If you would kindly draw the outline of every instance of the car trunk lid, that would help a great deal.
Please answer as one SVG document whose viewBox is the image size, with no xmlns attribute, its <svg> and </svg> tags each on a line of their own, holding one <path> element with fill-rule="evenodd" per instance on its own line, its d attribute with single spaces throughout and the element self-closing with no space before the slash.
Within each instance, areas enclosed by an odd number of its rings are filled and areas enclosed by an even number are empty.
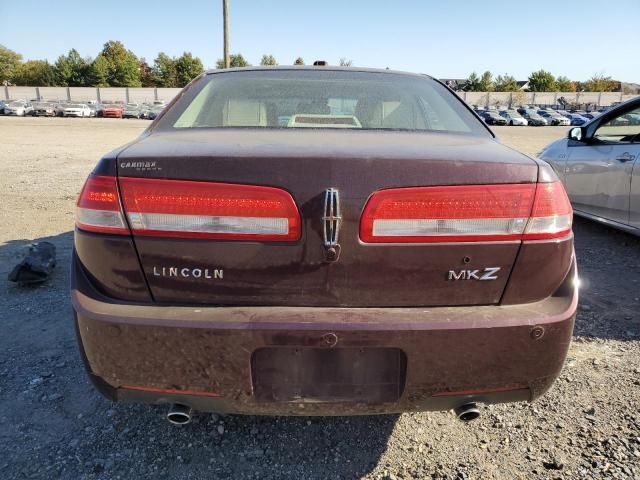
<svg viewBox="0 0 640 480">
<path fill-rule="evenodd" d="M 244 129 L 197 129 L 148 135 L 129 147 L 117 158 L 121 190 L 126 177 L 261 186 L 288 191 L 299 211 L 301 226 L 299 239 L 291 241 L 256 241 L 249 239 L 190 238 L 134 234 L 136 249 L 155 301 L 166 304 L 328 306 L 426 306 L 494 304 L 499 302 L 520 247 L 520 240 L 471 242 L 399 243 L 364 243 L 360 236 L 361 216 L 371 195 L 383 189 L 452 185 L 533 184 L 538 180 L 537 163 L 489 138 L 465 135 L 436 133 L 307 130 L 303 132 Z M 326 231 L 341 216 L 337 240 L 340 249 L 332 254 Z M 327 208 L 327 194 L 336 191 L 340 206 L 332 213 Z M 476 279 L 485 269 L 493 269 L 488 282 Z"/>
</svg>

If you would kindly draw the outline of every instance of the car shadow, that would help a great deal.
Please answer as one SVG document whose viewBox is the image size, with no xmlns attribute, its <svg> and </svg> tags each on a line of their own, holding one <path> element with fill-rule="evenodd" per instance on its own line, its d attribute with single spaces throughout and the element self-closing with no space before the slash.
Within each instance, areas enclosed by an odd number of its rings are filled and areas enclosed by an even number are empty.
<svg viewBox="0 0 640 480">
<path fill-rule="evenodd" d="M 110 446 L 117 451 L 119 441 L 134 442 L 139 449 L 146 449 L 150 439 L 173 446 L 171 455 L 179 461 L 167 462 L 161 466 L 169 478 L 181 478 L 187 470 L 195 478 L 208 472 L 214 478 L 297 478 L 314 479 L 337 478 L 360 478 L 371 472 L 377 467 L 400 415 L 337 417 L 277 417 L 205 414 L 197 413 L 190 424 L 181 426 L 173 426 L 164 421 L 166 407 L 142 405 L 117 405 L 113 420 L 114 433 Z M 130 425 L 145 424 L 144 430 L 133 431 Z"/>
</svg>

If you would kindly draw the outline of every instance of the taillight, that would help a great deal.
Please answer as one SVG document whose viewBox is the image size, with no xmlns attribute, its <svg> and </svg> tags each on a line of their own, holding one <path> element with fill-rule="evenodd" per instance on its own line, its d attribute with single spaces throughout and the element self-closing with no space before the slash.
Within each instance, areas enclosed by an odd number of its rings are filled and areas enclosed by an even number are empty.
<svg viewBox="0 0 640 480">
<path fill-rule="evenodd" d="M 119 182 L 124 207 L 132 232 L 137 235 L 206 238 L 235 240 L 290 241 L 299 240 L 301 233 L 301 224 L 298 209 L 289 193 L 279 188 L 207 182 L 120 177 Z"/>
<path fill-rule="evenodd" d="M 541 183 L 537 184 L 536 194 L 530 219 L 525 230 L 523 238 L 531 240 L 536 239 L 540 239 L 555 238 L 567 235 L 571 231 L 572 225 L 572 207 L 562 184 L 558 181 L 551 183 Z"/>
<path fill-rule="evenodd" d="M 371 197 L 363 212 L 360 229 L 360 237 L 363 242 L 381 243 L 469 242 L 552 238 L 566 235 L 571 229 L 571 208 L 563 188 L 559 182 L 547 184 L 512 184 L 418 187 L 382 190 Z"/>
<path fill-rule="evenodd" d="M 76 226 L 80 229 L 93 232 L 116 234 L 130 234 L 124 219 L 119 199 L 116 178 L 108 176 L 96 176 L 92 175 L 87 178 L 76 204 Z"/>
</svg>

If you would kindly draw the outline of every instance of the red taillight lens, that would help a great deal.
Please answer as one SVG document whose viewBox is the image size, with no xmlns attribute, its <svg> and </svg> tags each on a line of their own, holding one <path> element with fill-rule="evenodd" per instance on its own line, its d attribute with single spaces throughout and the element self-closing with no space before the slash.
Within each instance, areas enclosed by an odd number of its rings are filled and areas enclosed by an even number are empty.
<svg viewBox="0 0 640 480">
<path fill-rule="evenodd" d="M 108 176 L 92 176 L 88 177 L 78 199 L 76 207 L 76 226 L 80 229 L 93 232 L 117 234 L 128 234 L 129 232 L 123 217 L 119 199 L 116 178 Z"/>
<path fill-rule="evenodd" d="M 531 217 L 527 225 L 523 238 L 530 240 L 562 237 L 571 231 L 572 223 L 572 208 L 563 186 L 560 182 L 555 182 L 551 183 L 543 183 L 537 184 L 536 193 Z"/>
<path fill-rule="evenodd" d="M 208 238 L 237 240 L 286 241 L 297 241 L 301 234 L 301 224 L 298 209 L 289 193 L 279 188 L 206 182 L 133 178 L 124 177 L 119 179 L 123 203 L 132 231 L 137 235 Z"/>
<path fill-rule="evenodd" d="M 360 237 L 363 242 L 380 243 L 469 242 L 499 240 L 517 240 L 539 238 L 551 238 L 564 235 L 570 231 L 570 205 L 568 230 L 566 226 L 566 209 L 568 202 L 561 184 L 557 182 L 552 184 L 520 184 L 419 187 L 383 190 L 373 195 L 365 207 L 360 225 Z M 536 218 L 532 218 L 532 208 L 536 213 Z M 533 205 L 541 205 L 537 210 Z"/>
</svg>

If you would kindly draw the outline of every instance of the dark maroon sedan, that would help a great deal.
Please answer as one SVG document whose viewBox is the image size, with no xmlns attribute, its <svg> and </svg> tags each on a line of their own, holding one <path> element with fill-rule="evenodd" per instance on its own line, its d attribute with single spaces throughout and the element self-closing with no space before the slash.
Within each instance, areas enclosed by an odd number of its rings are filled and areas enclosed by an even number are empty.
<svg viewBox="0 0 640 480">
<path fill-rule="evenodd" d="M 171 404 L 169 419 L 177 423 L 189 421 L 191 409 L 249 414 L 336 415 L 451 409 L 467 420 L 478 416 L 475 404 L 534 400 L 546 391 L 560 372 L 571 338 L 577 302 L 571 207 L 561 183 L 547 164 L 503 146 L 455 94 L 429 76 L 366 69 L 319 67 L 269 67 L 208 72 L 188 85 L 139 139 L 104 156 L 86 182 L 78 201 L 71 293 L 80 345 L 90 377 L 102 393 L 112 400 Z"/>
</svg>

